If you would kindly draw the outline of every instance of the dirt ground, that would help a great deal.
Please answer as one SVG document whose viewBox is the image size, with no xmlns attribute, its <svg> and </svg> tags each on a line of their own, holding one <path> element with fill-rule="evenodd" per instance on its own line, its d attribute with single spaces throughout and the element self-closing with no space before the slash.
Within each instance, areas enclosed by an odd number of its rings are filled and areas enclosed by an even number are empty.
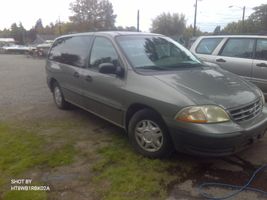
<svg viewBox="0 0 267 200">
<path fill-rule="evenodd" d="M 46 121 L 71 121 L 72 119 L 83 122 L 82 128 L 76 129 L 77 133 L 75 137 L 77 148 L 86 149 L 84 153 L 90 157 L 76 158 L 75 162 L 69 165 L 65 165 L 51 170 L 37 168 L 27 172 L 28 177 L 40 180 L 50 185 L 53 188 L 49 195 L 49 199 L 73 199 L 71 200 L 95 199 L 95 192 L 91 186 L 92 169 L 90 170 L 91 165 L 98 156 L 90 154 L 96 147 L 109 142 L 110 139 L 106 136 L 115 132 L 119 132 L 123 137 L 123 130 L 114 126 L 107 122 L 91 114 L 76 108 L 68 111 L 64 111 L 57 109 L 53 102 L 52 96 L 46 84 L 45 67 L 45 60 L 29 58 L 23 55 L 0 55 L 0 121 L 6 121 L 15 125 L 16 123 L 28 125 Z M 222 158 L 202 158 L 189 156 L 177 153 L 174 157 L 178 162 L 189 161 L 193 163 L 194 169 L 184 176 L 182 180 L 175 182 L 168 186 L 168 200 L 179 200 L 204 199 L 199 196 L 198 185 L 204 182 L 211 181 L 242 185 L 247 181 L 255 169 L 264 164 L 267 164 L 267 135 L 262 140 L 248 149 L 236 155 Z M 267 171 L 262 173 L 253 182 L 252 186 L 267 191 Z M 253 192 L 244 192 L 231 199 L 245 199 L 249 200 L 254 199 L 267 199 L 267 197 Z M 232 190 L 216 188 L 211 188 L 206 191 L 218 196 L 223 196 Z M 53 134 L 54 128 L 47 130 L 43 130 L 43 134 Z M 173 169 L 171 173 L 178 173 L 179 169 Z M 98 187 L 106 187 L 101 185 Z"/>
</svg>

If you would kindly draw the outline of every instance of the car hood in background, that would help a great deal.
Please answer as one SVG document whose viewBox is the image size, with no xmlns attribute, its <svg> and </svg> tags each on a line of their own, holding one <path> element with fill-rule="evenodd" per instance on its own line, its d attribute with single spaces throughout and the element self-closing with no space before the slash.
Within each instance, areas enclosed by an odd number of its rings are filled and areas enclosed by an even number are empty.
<svg viewBox="0 0 267 200">
<path fill-rule="evenodd" d="M 208 67 L 202 68 L 183 69 L 176 71 L 171 74 L 165 74 L 155 75 L 154 77 L 180 92 L 186 95 L 191 100 L 197 104 L 213 104 L 220 105 L 226 109 L 235 107 L 249 103 L 253 101 L 259 97 L 256 87 L 252 85 L 238 76 L 220 69 L 216 69 Z"/>
</svg>

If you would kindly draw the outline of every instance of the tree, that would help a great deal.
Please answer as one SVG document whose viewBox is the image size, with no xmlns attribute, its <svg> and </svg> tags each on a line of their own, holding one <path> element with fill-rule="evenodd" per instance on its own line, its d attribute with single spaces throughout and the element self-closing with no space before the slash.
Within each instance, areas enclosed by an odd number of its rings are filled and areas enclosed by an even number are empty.
<svg viewBox="0 0 267 200">
<path fill-rule="evenodd" d="M 110 2 L 106 0 L 101 0 L 99 4 L 100 11 L 99 15 L 100 19 L 99 21 L 101 24 L 101 28 L 109 30 L 111 30 L 115 28 L 115 23 L 116 15 L 113 14 L 113 6 Z"/>
<path fill-rule="evenodd" d="M 24 31 L 26 31 L 23 26 L 21 22 L 19 25 L 19 26 L 15 23 L 14 22 L 11 26 L 10 31 L 10 36 L 16 40 L 19 44 L 24 44 L 24 33 L 25 35 Z"/>
<path fill-rule="evenodd" d="M 27 31 L 26 35 L 28 35 L 26 37 L 29 43 L 33 42 L 36 38 L 37 33 L 36 32 L 35 28 L 34 27 L 32 28 L 28 31 Z"/>
<path fill-rule="evenodd" d="M 18 27 L 16 23 L 13 23 L 11 26 L 10 31 L 11 29 L 11 36 L 15 38 L 17 35 L 18 31 Z"/>
<path fill-rule="evenodd" d="M 77 31 L 88 31 L 107 30 L 111 30 L 115 28 L 115 24 L 116 16 L 113 12 L 113 5 L 107 0 L 76 0 L 76 1 L 70 4 L 70 9 L 74 14 L 74 15 L 70 17 L 70 21 L 74 23 L 79 25 L 79 30 Z"/>
<path fill-rule="evenodd" d="M 18 28 L 18 36 L 17 41 L 21 44 L 25 44 L 26 31 L 21 22 L 20 21 Z"/>
<path fill-rule="evenodd" d="M 190 39 L 195 37 L 196 36 L 198 36 L 203 35 L 203 34 L 197 26 L 195 35 L 194 37 L 194 27 L 191 25 L 187 27 L 186 28 L 183 34 L 183 38 L 185 42 L 184 46 L 185 45 L 187 47 L 191 45 L 190 43 Z"/>
<path fill-rule="evenodd" d="M 220 26 L 216 26 L 216 27 L 213 32 L 214 35 L 216 35 L 220 34 L 221 28 Z"/>
<path fill-rule="evenodd" d="M 0 31 L 0 37 L 4 38 L 11 37 L 11 31 L 10 30 L 5 28 L 4 30 Z"/>
<path fill-rule="evenodd" d="M 254 12 L 250 15 L 249 19 L 253 21 L 254 23 L 258 24 L 260 30 L 258 31 L 267 31 L 267 4 L 263 4 L 260 6 L 254 7 Z"/>
<path fill-rule="evenodd" d="M 267 4 L 261 4 L 263 5 L 254 8 L 253 7 L 254 11 L 249 17 L 249 18 L 244 21 L 244 28 L 241 27 L 243 27 L 243 23 L 242 21 L 232 22 L 228 24 L 227 25 L 221 32 L 223 33 L 232 34 L 241 34 L 245 33 L 249 34 L 258 33 L 262 32 L 267 31 Z"/>
<path fill-rule="evenodd" d="M 128 27 L 128 26 L 125 27 L 119 26 L 115 29 L 118 31 L 125 31 L 136 32 L 137 30 L 137 28 L 133 26 Z"/>
<path fill-rule="evenodd" d="M 232 22 L 228 24 L 227 25 L 221 32 L 221 33 L 228 34 L 242 34 L 246 33 L 249 34 L 258 33 L 261 28 L 260 27 L 258 23 L 255 23 L 252 19 L 248 19 L 244 21 L 244 29 L 243 27 L 243 23 L 240 19 L 238 22 Z"/>
<path fill-rule="evenodd" d="M 162 14 L 158 16 L 152 21 L 152 25 L 151 32 L 159 33 L 164 35 L 171 36 L 177 36 L 182 35 L 185 29 L 186 25 L 185 15 L 176 13 L 172 14 L 168 13 L 162 13 Z"/>
<path fill-rule="evenodd" d="M 42 33 L 44 28 L 42 23 L 42 19 L 40 18 L 36 21 L 35 28 L 36 32 L 38 33 Z"/>
</svg>

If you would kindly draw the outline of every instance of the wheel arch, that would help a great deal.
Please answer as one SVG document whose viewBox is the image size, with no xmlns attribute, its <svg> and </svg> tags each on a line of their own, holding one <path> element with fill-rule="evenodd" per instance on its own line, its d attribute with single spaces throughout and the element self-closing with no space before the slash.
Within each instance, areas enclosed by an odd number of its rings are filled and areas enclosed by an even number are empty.
<svg viewBox="0 0 267 200">
<path fill-rule="evenodd" d="M 131 105 L 130 105 L 127 110 L 124 118 L 124 125 L 126 132 L 128 132 L 128 128 L 130 119 L 132 118 L 135 113 L 141 110 L 146 109 L 152 110 L 154 112 L 161 118 L 164 123 L 165 123 L 160 113 L 155 109 L 151 107 L 141 103 L 135 103 Z"/>
<path fill-rule="evenodd" d="M 53 87 L 56 82 L 57 84 L 57 80 L 54 78 L 50 78 L 48 82 L 48 86 L 51 92 L 53 91 Z"/>
</svg>

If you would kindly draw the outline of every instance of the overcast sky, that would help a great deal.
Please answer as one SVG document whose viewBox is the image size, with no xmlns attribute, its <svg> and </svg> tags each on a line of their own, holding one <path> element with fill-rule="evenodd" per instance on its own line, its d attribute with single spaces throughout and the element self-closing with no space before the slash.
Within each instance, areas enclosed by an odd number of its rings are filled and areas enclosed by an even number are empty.
<svg viewBox="0 0 267 200">
<path fill-rule="evenodd" d="M 0 12 L 0 29 L 6 28 L 10 28 L 10 26 L 13 22 L 22 23 L 26 29 L 30 29 L 35 23 L 37 19 L 41 18 L 45 26 L 51 22 L 55 23 L 60 18 L 61 21 L 68 21 L 68 16 L 72 15 L 68 5 L 75 0 L 72 0 L 9 0 L 5 1 L 1 1 Z M 194 8 L 195 0 L 110 0 L 113 5 L 115 14 L 117 14 L 116 26 L 136 26 L 136 15 L 138 8 L 140 11 L 140 29 L 143 31 L 149 31 L 151 24 L 151 20 L 163 12 L 177 13 L 181 13 L 185 14 L 187 21 L 187 25 L 193 24 L 194 14 Z M 229 22 L 235 21 L 242 18 L 242 7 L 246 5 L 246 18 L 253 12 L 252 8 L 267 2 L 264 0 L 198 0 L 198 5 L 197 26 L 203 31 L 213 31 L 217 25 L 225 26 Z M 229 6 L 235 6 L 230 9 Z"/>
</svg>

